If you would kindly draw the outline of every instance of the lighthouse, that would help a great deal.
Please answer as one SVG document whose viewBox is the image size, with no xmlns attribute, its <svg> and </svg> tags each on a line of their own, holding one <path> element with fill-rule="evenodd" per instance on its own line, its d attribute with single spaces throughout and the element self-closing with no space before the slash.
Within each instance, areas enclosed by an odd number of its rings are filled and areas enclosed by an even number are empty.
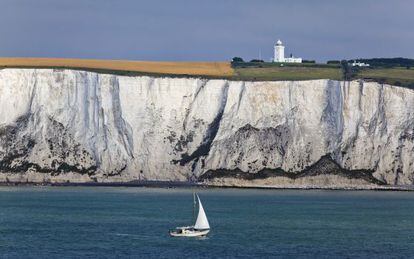
<svg viewBox="0 0 414 259">
<path fill-rule="evenodd" d="M 276 43 L 274 47 L 274 55 L 273 62 L 292 63 L 302 63 L 302 58 L 296 58 L 292 56 L 294 55 L 290 55 L 290 57 L 285 58 L 285 54 L 284 53 L 285 47 L 280 39 L 276 42 Z"/>
<path fill-rule="evenodd" d="M 285 48 L 282 43 L 280 39 L 279 39 L 274 47 L 274 62 L 285 62 L 284 53 L 284 48 Z"/>
</svg>

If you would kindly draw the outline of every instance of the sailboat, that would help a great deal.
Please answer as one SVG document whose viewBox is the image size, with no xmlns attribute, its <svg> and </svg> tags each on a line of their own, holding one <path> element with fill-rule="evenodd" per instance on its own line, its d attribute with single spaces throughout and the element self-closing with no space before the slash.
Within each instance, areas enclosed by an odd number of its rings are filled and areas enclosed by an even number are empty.
<svg viewBox="0 0 414 259">
<path fill-rule="evenodd" d="M 196 220 L 194 226 L 192 226 L 178 227 L 173 230 L 170 230 L 170 236 L 177 237 L 198 237 L 205 236 L 209 233 L 210 229 L 209 223 L 203 207 L 200 199 L 198 195 L 197 194 L 193 194 L 193 219 L 195 215 L 196 198 L 197 196 L 198 206 L 198 215 Z"/>
</svg>

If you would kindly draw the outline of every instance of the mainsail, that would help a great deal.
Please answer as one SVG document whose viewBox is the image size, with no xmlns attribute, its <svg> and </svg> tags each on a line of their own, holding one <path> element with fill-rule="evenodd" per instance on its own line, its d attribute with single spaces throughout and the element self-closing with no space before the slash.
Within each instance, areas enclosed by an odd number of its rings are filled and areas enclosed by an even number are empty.
<svg viewBox="0 0 414 259">
<path fill-rule="evenodd" d="M 198 194 L 197 196 L 199 207 L 198 216 L 196 222 L 194 226 L 194 229 L 199 230 L 210 229 L 209 223 L 207 219 L 206 215 L 199 197 L 198 198 Z"/>
</svg>

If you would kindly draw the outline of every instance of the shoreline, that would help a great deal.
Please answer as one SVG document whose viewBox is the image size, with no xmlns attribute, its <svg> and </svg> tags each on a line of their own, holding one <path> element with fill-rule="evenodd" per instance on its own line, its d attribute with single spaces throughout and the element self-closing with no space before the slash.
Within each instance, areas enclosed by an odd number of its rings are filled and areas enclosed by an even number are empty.
<svg viewBox="0 0 414 259">
<path fill-rule="evenodd" d="M 374 186 L 370 185 L 349 187 L 345 186 L 284 186 L 248 185 L 244 186 L 238 185 L 222 185 L 208 184 L 200 182 L 163 181 L 133 181 L 129 182 L 95 182 L 73 183 L 31 182 L 0 182 L 0 187 L 25 187 L 23 186 L 32 187 L 125 187 L 168 188 L 188 188 L 190 187 L 216 189 L 214 188 L 223 189 L 250 189 L 273 190 L 310 190 L 355 191 L 405 191 L 409 192 L 414 191 L 414 186 Z"/>
</svg>

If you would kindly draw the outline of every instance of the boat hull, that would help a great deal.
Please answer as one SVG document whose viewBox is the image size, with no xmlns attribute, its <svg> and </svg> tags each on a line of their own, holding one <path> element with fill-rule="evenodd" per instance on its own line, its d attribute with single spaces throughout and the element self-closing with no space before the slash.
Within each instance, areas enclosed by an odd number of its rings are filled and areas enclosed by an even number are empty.
<svg viewBox="0 0 414 259">
<path fill-rule="evenodd" d="M 206 230 L 188 230 L 181 232 L 172 231 L 170 232 L 170 236 L 175 237 L 200 237 L 205 236 L 211 231 L 208 229 Z"/>
</svg>

